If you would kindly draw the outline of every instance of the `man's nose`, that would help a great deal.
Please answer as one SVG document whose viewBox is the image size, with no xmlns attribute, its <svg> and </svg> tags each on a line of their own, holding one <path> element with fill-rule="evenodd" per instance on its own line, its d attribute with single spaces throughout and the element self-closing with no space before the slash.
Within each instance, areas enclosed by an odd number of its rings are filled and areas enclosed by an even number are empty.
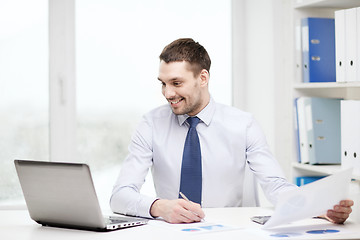
<svg viewBox="0 0 360 240">
<path fill-rule="evenodd" d="M 163 95 L 166 97 L 164 98 L 170 99 L 176 95 L 174 90 L 171 86 L 167 86 L 163 88 Z"/>
</svg>

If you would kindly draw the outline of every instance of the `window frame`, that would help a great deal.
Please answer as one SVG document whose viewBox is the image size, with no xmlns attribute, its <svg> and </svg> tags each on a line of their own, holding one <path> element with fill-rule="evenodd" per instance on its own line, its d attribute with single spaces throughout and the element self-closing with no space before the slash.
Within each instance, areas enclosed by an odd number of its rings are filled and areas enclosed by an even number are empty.
<svg viewBox="0 0 360 240">
<path fill-rule="evenodd" d="M 49 105 L 50 127 L 50 144 L 49 142 L 50 161 L 67 161 L 76 162 L 77 151 L 76 150 L 76 90 L 75 57 L 75 0 L 49 0 L 49 97 L 50 101 Z"/>
</svg>

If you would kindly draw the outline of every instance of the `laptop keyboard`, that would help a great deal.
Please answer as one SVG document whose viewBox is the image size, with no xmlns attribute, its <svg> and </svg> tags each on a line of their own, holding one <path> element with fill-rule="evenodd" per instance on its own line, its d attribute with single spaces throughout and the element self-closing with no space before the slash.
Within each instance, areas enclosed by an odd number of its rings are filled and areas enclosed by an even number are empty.
<svg viewBox="0 0 360 240">
<path fill-rule="evenodd" d="M 107 224 L 116 224 L 121 223 L 128 222 L 128 220 L 126 220 L 123 218 L 112 217 L 109 217 L 105 218 L 106 225 Z"/>
</svg>

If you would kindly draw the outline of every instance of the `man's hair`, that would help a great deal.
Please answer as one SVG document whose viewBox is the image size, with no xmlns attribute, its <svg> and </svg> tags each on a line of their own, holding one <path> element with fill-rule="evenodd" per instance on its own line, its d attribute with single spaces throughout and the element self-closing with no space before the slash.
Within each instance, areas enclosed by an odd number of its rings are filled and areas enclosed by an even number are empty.
<svg viewBox="0 0 360 240">
<path fill-rule="evenodd" d="M 194 76 L 198 76 L 203 69 L 206 69 L 209 73 L 210 71 L 211 60 L 205 48 L 197 42 L 190 38 L 181 38 L 174 41 L 165 47 L 159 57 L 160 59 L 167 63 L 174 62 L 179 62 L 184 61 L 189 62 L 191 66 L 190 70 L 194 72 Z"/>
</svg>

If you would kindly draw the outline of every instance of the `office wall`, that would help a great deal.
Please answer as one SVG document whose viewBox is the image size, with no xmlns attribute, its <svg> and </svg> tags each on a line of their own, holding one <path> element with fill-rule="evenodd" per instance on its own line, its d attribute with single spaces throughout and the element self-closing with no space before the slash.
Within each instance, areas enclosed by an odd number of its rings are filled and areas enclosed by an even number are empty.
<svg viewBox="0 0 360 240">
<path fill-rule="evenodd" d="M 292 128 L 291 124 L 284 124 L 292 121 L 283 121 L 291 117 L 291 96 L 290 87 L 292 56 L 291 40 L 293 35 L 291 25 L 292 18 L 290 9 L 291 5 L 291 1 L 285 0 L 245 0 L 241 1 L 233 0 L 232 5 L 233 21 L 233 70 L 232 74 L 233 78 L 233 104 L 237 107 L 253 113 L 265 132 L 271 150 L 280 163 L 287 177 L 290 178 L 290 169 L 292 142 L 290 138 Z"/>
</svg>

